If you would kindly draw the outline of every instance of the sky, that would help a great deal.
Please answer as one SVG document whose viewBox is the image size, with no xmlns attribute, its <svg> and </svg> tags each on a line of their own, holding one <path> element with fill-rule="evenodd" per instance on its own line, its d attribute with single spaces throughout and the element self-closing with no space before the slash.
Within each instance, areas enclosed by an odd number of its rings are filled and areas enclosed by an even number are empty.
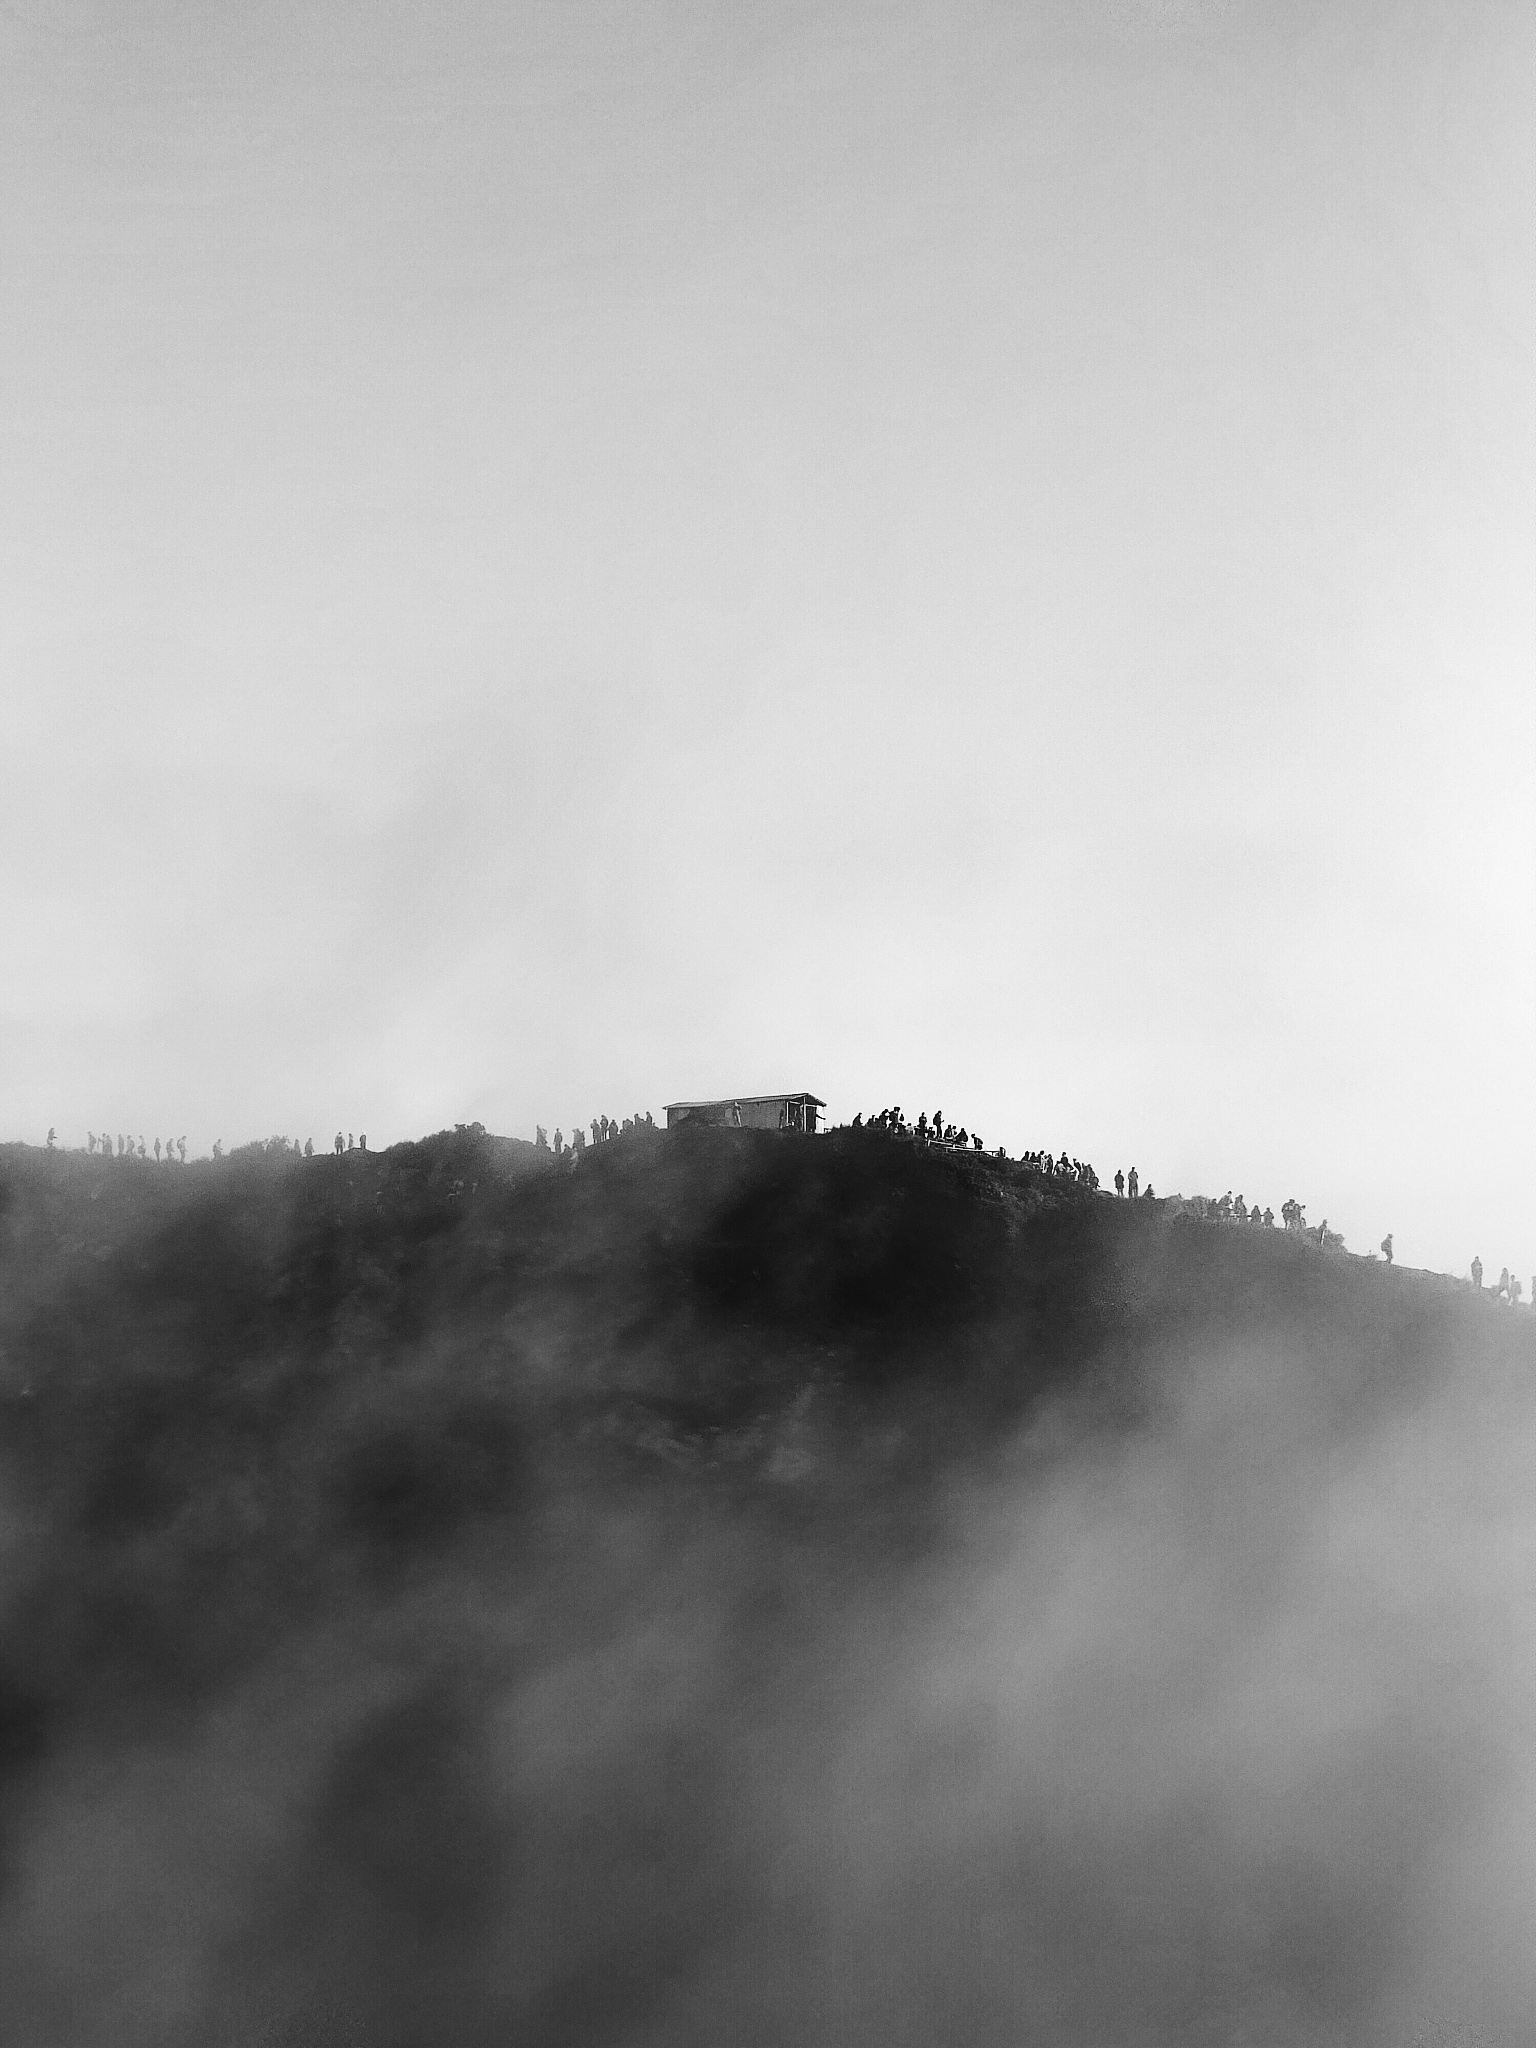
<svg viewBox="0 0 1536 2048">
<path fill-rule="evenodd" d="M 1536 18 L 1525 6 L 1082 0 L 1082 5 L 274 4 L 0 1 L 0 1137 L 83 1145 L 88 1129 L 214 1141 L 366 1131 L 373 1146 L 470 1119 L 517 1135 L 712 1095 L 810 1087 L 838 1121 L 894 1104 L 943 1113 L 1013 1152 L 1046 1145 L 1174 1191 L 1301 1199 L 1363 1251 L 1390 1229 L 1406 1263 L 1536 1273 L 1536 352 Z"/>
</svg>

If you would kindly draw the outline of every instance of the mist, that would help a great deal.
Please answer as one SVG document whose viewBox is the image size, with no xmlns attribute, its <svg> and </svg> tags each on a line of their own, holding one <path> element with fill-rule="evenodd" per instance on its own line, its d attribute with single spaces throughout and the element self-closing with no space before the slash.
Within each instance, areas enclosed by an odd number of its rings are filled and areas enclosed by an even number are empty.
<svg viewBox="0 0 1536 2048">
<path fill-rule="evenodd" d="M 72 1161 L 63 1174 L 12 1147 L 4 1185 L 0 1960 L 9 2038 L 34 2044 L 887 2042 L 1488 2044 L 1517 2041 L 1536 2000 L 1532 1582 L 1536 1319 L 1450 1284 L 1100 1196 L 1064 1204 L 1017 1171 L 927 1167 L 871 1140 L 792 1148 L 612 1144 L 567 1174 L 464 1132 L 359 1163 L 236 1161 L 175 1177 Z"/>
</svg>

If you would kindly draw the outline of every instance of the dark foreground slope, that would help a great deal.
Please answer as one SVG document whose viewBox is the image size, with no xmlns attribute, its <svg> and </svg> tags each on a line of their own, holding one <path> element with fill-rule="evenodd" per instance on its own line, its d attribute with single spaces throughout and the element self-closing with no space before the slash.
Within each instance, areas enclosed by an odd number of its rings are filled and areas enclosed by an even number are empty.
<svg viewBox="0 0 1536 2048">
<path fill-rule="evenodd" d="M 876 1135 L 634 1134 L 569 1169 L 465 1131 L 377 1156 L 250 1158 L 176 1169 L 11 1150 L 0 1155 L 0 2008 L 25 2042 L 1385 2042 L 1516 2039 L 1536 1996 L 1525 1936 L 1533 1918 L 1532 1471 L 1536 1320 L 1440 1281 L 1041 1182 L 975 1158 L 934 1159 Z"/>
</svg>

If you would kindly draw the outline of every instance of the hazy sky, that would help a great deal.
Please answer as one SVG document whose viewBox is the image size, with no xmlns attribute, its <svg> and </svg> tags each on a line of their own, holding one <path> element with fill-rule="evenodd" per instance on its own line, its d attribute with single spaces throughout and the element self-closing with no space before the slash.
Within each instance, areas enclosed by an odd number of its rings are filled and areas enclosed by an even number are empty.
<svg viewBox="0 0 1536 2048">
<path fill-rule="evenodd" d="M 471 1117 L 515 1133 L 715 1092 L 810 1086 L 835 1113 L 936 1106 L 1012 1150 L 1045 1144 L 1183 1191 L 1300 1197 L 1363 1249 L 1390 1227 L 1409 1262 L 1536 1271 L 1536 369 L 1536 17 L 1524 3 L 1362 6 L 1111 0 L 1075 5 L 278 5 L 0 0 L 0 1136 L 187 1133 L 190 1145 L 366 1128 L 374 1145 Z"/>
</svg>

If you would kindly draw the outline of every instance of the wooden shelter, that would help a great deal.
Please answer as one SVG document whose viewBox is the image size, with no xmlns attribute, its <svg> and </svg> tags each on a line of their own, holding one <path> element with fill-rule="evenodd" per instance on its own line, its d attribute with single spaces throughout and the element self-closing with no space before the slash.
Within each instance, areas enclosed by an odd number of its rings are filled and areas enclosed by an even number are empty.
<svg viewBox="0 0 1536 2048">
<path fill-rule="evenodd" d="M 677 1102 L 664 1105 L 668 1129 L 688 1124 L 722 1128 L 741 1128 L 789 1131 L 812 1136 L 816 1131 L 818 1113 L 826 1104 L 805 1091 L 704 1101 Z"/>
</svg>

